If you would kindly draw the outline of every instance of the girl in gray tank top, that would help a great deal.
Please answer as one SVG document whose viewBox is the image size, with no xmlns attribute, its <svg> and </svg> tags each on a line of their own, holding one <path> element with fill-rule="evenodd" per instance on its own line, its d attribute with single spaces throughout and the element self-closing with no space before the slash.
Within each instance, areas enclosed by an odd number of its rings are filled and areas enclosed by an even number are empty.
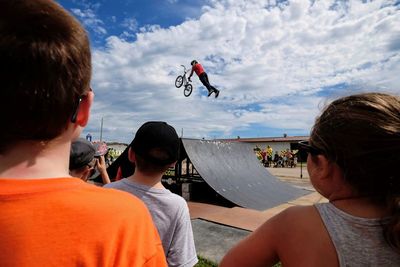
<svg viewBox="0 0 400 267">
<path fill-rule="evenodd" d="M 299 142 L 300 153 L 307 153 L 307 168 L 311 182 L 316 190 L 330 202 L 308 206 L 291 207 L 273 217 L 229 251 L 220 264 L 221 267 L 250 266 L 271 266 L 280 260 L 284 266 L 356 266 L 400 266 L 400 172 L 398 168 L 400 161 L 400 97 L 381 93 L 365 93 L 339 98 L 328 105 L 316 120 L 311 132 L 309 142 Z"/>
<path fill-rule="evenodd" d="M 315 205 L 320 215 L 332 241 L 335 247 L 340 266 L 358 266 L 362 267 L 369 266 L 400 266 L 400 254 L 390 247 L 386 241 L 383 234 L 382 224 L 386 224 L 391 220 L 388 218 L 381 219 L 377 218 L 364 218 L 353 216 L 342 211 L 330 203 L 319 203 Z"/>
</svg>

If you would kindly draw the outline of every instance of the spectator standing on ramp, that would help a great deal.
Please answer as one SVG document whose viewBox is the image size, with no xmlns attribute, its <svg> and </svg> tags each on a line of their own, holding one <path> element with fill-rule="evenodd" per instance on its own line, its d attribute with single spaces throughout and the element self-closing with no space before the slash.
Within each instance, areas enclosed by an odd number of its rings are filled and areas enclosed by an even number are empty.
<svg viewBox="0 0 400 267">
<path fill-rule="evenodd" d="M 89 40 L 86 32 L 75 18 L 53 0 L 13 0 L 0 2 L 0 99 L 4 100 L 0 106 L 1 121 L 0 132 L 0 266 L 85 266 L 89 267 L 124 266 L 167 266 L 161 242 L 148 210 L 140 200 L 120 191 L 103 189 L 70 176 L 68 166 L 71 142 L 79 136 L 88 122 L 94 94 L 90 88 L 91 70 L 91 56 Z"/>
<path fill-rule="evenodd" d="M 195 248 L 192 229 L 188 207 L 186 201 L 181 197 L 164 188 L 161 182 L 163 174 L 171 167 L 175 166 L 179 156 L 180 140 L 174 128 L 164 122 L 154 121 L 143 124 L 138 130 L 129 148 L 128 155 L 129 160 L 135 165 L 135 170 L 134 174 L 124 179 L 105 185 L 105 187 L 122 190 L 130 193 L 136 196 L 146 204 L 151 214 L 160 235 L 167 260 L 169 266 L 194 266 L 198 261 Z"/>
<path fill-rule="evenodd" d="M 329 200 L 329 203 L 319 203 L 312 206 L 298 206 L 289 208 L 270 219 L 227 253 L 221 263 L 220 267 L 251 266 L 271 266 L 281 260 L 282 266 L 400 266 L 400 173 L 398 169 L 400 158 L 400 97 L 377 93 L 366 93 L 341 98 L 331 103 L 317 119 L 311 132 L 309 143 L 300 142 L 299 147 L 308 153 L 307 167 L 311 182 L 317 191 Z"/>
<path fill-rule="evenodd" d="M 91 143 L 92 141 L 92 136 L 89 132 L 86 136 L 86 140 L 90 141 Z"/>
<path fill-rule="evenodd" d="M 217 89 L 209 83 L 208 76 L 201 64 L 196 61 L 197 60 L 193 60 L 191 61 L 191 65 L 192 67 L 191 72 L 188 78 L 189 81 L 191 81 L 191 77 L 193 74 L 193 72 L 195 72 L 204 86 L 207 88 L 208 92 L 208 98 L 213 92 L 215 93 L 215 97 L 216 99 L 219 95 L 219 90 Z"/>
</svg>

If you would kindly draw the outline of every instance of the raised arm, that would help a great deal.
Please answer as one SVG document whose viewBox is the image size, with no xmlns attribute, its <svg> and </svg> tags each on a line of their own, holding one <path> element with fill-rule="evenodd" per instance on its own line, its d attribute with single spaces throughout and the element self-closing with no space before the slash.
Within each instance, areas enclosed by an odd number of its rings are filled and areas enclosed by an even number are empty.
<svg viewBox="0 0 400 267">
<path fill-rule="evenodd" d="M 104 156 L 100 156 L 97 160 L 97 168 L 100 173 L 102 178 L 103 184 L 107 184 L 111 182 L 109 176 L 107 172 L 107 165 L 106 167 Z"/>
<path fill-rule="evenodd" d="M 190 79 L 192 76 L 194 71 L 193 66 L 190 73 L 190 74 L 188 78 L 190 81 Z"/>
</svg>

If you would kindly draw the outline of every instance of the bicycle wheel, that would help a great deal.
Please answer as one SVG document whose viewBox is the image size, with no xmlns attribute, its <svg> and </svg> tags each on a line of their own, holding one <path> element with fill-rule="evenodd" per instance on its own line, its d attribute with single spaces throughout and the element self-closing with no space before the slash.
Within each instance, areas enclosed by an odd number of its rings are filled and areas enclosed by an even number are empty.
<svg viewBox="0 0 400 267">
<path fill-rule="evenodd" d="M 187 97 L 191 95 L 190 94 L 192 93 L 192 86 L 191 84 L 187 84 L 185 87 L 184 91 L 184 95 Z"/>
<path fill-rule="evenodd" d="M 184 76 L 180 75 L 176 78 L 175 82 L 175 86 L 178 88 L 180 88 L 183 84 L 183 77 Z"/>
</svg>

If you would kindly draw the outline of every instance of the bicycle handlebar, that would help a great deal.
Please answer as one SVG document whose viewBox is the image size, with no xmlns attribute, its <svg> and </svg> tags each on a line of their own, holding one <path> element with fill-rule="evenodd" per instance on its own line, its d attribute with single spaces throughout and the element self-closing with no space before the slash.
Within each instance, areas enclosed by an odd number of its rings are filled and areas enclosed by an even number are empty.
<svg viewBox="0 0 400 267">
<path fill-rule="evenodd" d="M 186 69 L 185 65 L 181 65 L 184 69 L 184 73 L 186 74 L 189 70 Z"/>
</svg>

